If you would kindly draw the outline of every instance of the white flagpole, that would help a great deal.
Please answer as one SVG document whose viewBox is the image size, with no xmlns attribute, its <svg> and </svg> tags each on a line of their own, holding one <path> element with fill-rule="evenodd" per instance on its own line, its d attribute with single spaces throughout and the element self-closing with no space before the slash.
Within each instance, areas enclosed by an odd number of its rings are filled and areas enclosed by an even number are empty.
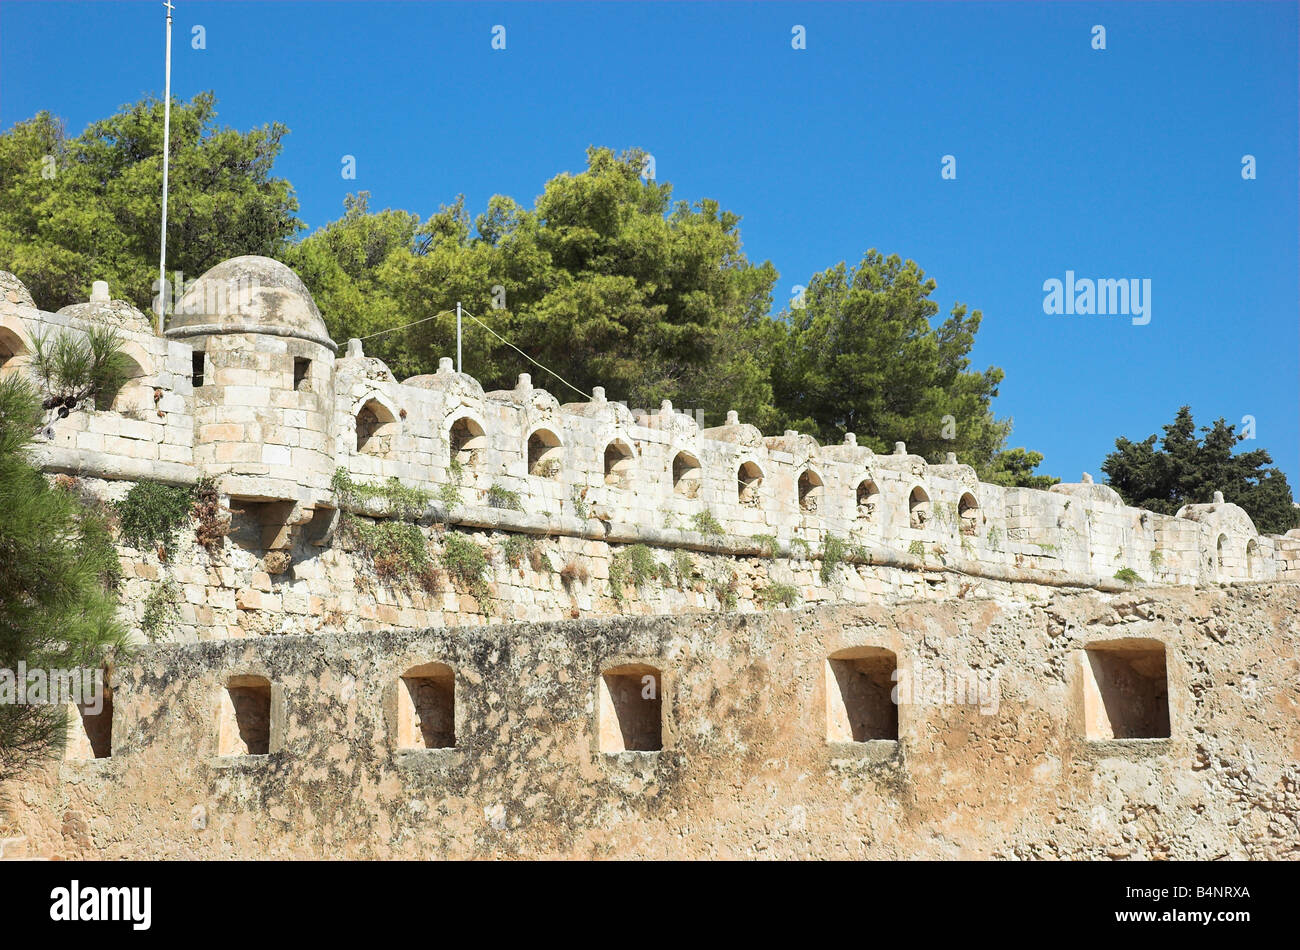
<svg viewBox="0 0 1300 950">
<path fill-rule="evenodd" d="M 172 13 L 173 5 L 169 2 L 163 2 L 167 10 L 166 25 L 166 51 L 163 162 L 161 239 L 160 246 L 159 295 L 158 330 L 160 336 L 164 331 L 167 299 L 165 277 L 166 259 L 168 182 L 170 125 L 171 36 L 172 30 Z"/>
</svg>

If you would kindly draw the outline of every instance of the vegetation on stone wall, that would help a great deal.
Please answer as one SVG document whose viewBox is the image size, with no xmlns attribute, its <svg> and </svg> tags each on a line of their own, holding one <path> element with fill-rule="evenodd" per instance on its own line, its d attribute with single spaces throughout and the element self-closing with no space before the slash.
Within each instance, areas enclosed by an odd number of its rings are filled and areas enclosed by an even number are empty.
<svg viewBox="0 0 1300 950">
<path fill-rule="evenodd" d="M 39 330 L 31 334 L 30 370 L 45 394 L 43 407 L 56 413 L 59 418 L 65 417 L 72 411 L 93 401 L 96 408 L 106 409 L 128 377 L 129 360 L 121 349 L 121 339 L 116 327 L 91 326 L 83 334 L 66 330 Z"/>
<path fill-rule="evenodd" d="M 487 502 L 490 507 L 506 510 L 523 511 L 523 506 L 519 492 L 508 489 L 494 482 L 487 491 Z"/>
<path fill-rule="evenodd" d="M 465 534 L 455 531 L 448 531 L 443 535 L 441 561 L 448 575 L 457 586 L 471 593 L 485 613 L 490 612 L 492 597 L 487 578 L 489 566 L 483 549 Z"/>
<path fill-rule="evenodd" d="M 431 594 L 441 589 L 441 577 L 429 553 L 428 541 L 416 521 L 426 512 L 431 493 L 403 485 L 397 478 L 391 478 L 381 485 L 368 485 L 354 482 L 342 467 L 335 470 L 332 487 L 341 508 L 362 507 L 377 498 L 389 517 L 371 521 L 345 510 L 341 513 L 338 533 L 353 544 L 370 563 L 376 574 L 383 581 L 394 584 L 416 584 Z"/>
<path fill-rule="evenodd" d="M 137 549 L 156 548 L 160 560 L 167 561 L 169 550 L 174 547 L 176 529 L 188 521 L 194 499 L 193 487 L 172 485 L 149 481 L 141 481 L 133 485 L 124 498 L 115 505 L 122 539 Z"/>
<path fill-rule="evenodd" d="M 724 528 L 710 510 L 706 509 L 696 514 L 692 519 L 692 523 L 696 531 L 703 534 L 713 536 L 720 536 L 724 534 Z"/>
<path fill-rule="evenodd" d="M 341 507 L 363 506 L 377 498 L 389 516 L 405 521 L 417 521 L 425 512 L 432 497 L 430 492 L 404 485 L 399 479 L 392 477 L 379 486 L 354 482 L 345 468 L 339 466 L 333 475 L 331 486 Z"/>
<path fill-rule="evenodd" d="M 197 543 L 214 556 L 219 554 L 224 546 L 224 540 L 231 528 L 231 516 L 229 510 L 220 503 L 220 495 L 216 487 L 215 479 L 206 475 L 198 481 L 193 490 L 193 514 L 197 523 L 195 534 Z"/>
<path fill-rule="evenodd" d="M 1132 569 L 1128 567 L 1123 567 L 1115 572 L 1114 578 L 1130 585 L 1135 585 L 1143 582 L 1143 579 Z"/>
<path fill-rule="evenodd" d="M 172 577 L 166 577 L 153 585 L 144 601 L 140 624 L 141 631 L 148 640 L 155 641 L 167 634 L 179 619 L 179 607 L 180 587 Z"/>
<path fill-rule="evenodd" d="M 661 566 L 654 557 L 653 552 L 645 544 L 636 544 L 618 551 L 611 559 L 609 570 L 609 585 L 611 596 L 618 602 L 623 602 L 626 598 L 625 587 L 629 585 L 638 590 L 652 580 L 661 577 Z"/>
<path fill-rule="evenodd" d="M 127 632 L 116 618 L 117 600 L 112 585 L 121 572 L 103 517 L 81 502 L 75 491 L 53 484 L 28 462 L 26 452 L 43 414 L 35 387 L 17 376 L 0 378 L 0 539 L 0 669 L 16 670 L 20 661 L 32 669 L 100 669 L 114 652 L 126 646 Z M 23 704 L 11 701 L 0 703 L 0 780 L 11 778 L 37 766 L 63 748 L 68 727 L 62 706 Z"/>
<path fill-rule="evenodd" d="M 800 596 L 798 588 L 792 584 L 778 583 L 772 583 L 757 591 L 756 596 L 760 604 L 768 610 L 778 606 L 791 607 L 797 602 Z"/>
<path fill-rule="evenodd" d="M 538 571 L 549 568 L 550 563 L 536 538 L 529 534 L 510 534 L 502 544 L 502 554 L 507 564 L 516 569 L 522 568 L 523 563 L 526 558 L 533 570 Z"/>
</svg>

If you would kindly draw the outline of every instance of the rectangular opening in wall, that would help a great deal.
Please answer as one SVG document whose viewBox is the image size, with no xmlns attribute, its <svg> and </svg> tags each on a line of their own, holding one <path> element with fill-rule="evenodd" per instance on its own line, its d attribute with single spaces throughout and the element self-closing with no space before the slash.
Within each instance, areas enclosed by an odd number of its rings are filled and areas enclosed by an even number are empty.
<svg viewBox="0 0 1300 950">
<path fill-rule="evenodd" d="M 826 674 L 827 742 L 861 742 L 898 739 L 898 708 L 893 700 L 894 678 L 897 662 L 895 654 L 883 648 L 871 647 L 858 647 L 839 651 L 828 658 Z"/>
<path fill-rule="evenodd" d="M 658 751 L 662 749 L 662 719 L 661 676 L 659 669 L 643 664 L 629 664 L 605 670 L 599 681 L 598 716 L 599 746 L 601 753 L 617 753 L 627 751 Z"/>
<path fill-rule="evenodd" d="M 409 669 L 401 678 L 398 700 L 398 748 L 405 749 L 455 748 L 456 743 L 454 689 L 454 674 L 450 667 L 440 663 L 431 663 Z"/>
<path fill-rule="evenodd" d="M 266 678 L 257 676 L 237 676 L 230 679 L 222 695 L 222 705 L 219 728 L 219 756 L 267 755 L 270 751 L 271 711 L 271 684 Z"/>
<path fill-rule="evenodd" d="M 205 377 L 205 352 L 201 350 L 195 350 L 192 354 L 192 383 L 194 387 L 200 387 L 204 385 Z"/>
<path fill-rule="evenodd" d="M 311 361 L 306 358 L 294 358 L 294 365 L 293 387 L 295 391 L 305 391 L 310 390 L 309 377 Z"/>
<path fill-rule="evenodd" d="M 1086 648 L 1083 675 L 1083 708 L 1085 737 L 1096 740 L 1119 739 L 1170 738 L 1170 730 L 1165 644 L 1147 639 L 1121 639 L 1092 644 Z"/>
<path fill-rule="evenodd" d="M 112 729 L 113 707 L 111 690 L 104 686 L 100 702 L 69 707 L 69 730 L 65 758 L 72 760 L 104 759 L 112 756 Z"/>
</svg>

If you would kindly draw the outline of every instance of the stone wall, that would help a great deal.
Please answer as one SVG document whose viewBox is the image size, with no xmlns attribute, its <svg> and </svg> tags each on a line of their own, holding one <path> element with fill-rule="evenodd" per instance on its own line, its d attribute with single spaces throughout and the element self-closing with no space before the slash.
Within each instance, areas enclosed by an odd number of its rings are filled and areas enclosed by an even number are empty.
<svg viewBox="0 0 1300 950">
<path fill-rule="evenodd" d="M 336 633 L 147 646 L 114 674 L 111 757 L 56 763 L 9 793 L 11 856 L 173 858 L 205 857 L 1034 858 L 1295 858 L 1300 855 L 1299 697 L 1300 585 L 1276 583 L 1108 594 L 1055 592 L 1038 604 L 1000 605 L 987 601 L 820 607 L 751 615 L 632 618 L 357 634 Z M 892 663 L 910 689 L 891 724 L 851 697 L 875 690 Z M 634 745 L 660 742 L 659 750 L 610 748 L 610 715 L 622 715 L 648 677 L 656 688 L 638 723 L 615 722 Z M 938 676 L 979 678 L 980 693 L 917 686 Z M 236 706 L 260 703 L 261 719 L 241 718 Z M 843 741 L 842 729 L 867 730 L 862 741 Z"/>
<path fill-rule="evenodd" d="M 54 314 L 37 310 L 10 274 L 0 286 L 0 372 L 23 372 L 33 333 L 82 330 L 99 322 L 118 327 L 134 366 L 133 377 L 105 411 L 79 409 L 54 423 L 35 455 L 46 471 L 77 476 L 90 494 L 117 499 L 139 478 L 185 484 L 210 476 L 234 515 L 234 533 L 218 553 L 188 543 L 166 557 L 124 548 L 127 619 L 138 621 L 153 586 L 171 580 L 182 592 L 179 619 L 164 636 L 178 640 L 474 623 L 495 619 L 534 620 L 605 614 L 756 608 L 773 585 L 793 585 L 802 603 L 963 596 L 1022 599 L 1041 587 L 1122 588 L 1116 573 L 1133 572 L 1148 586 L 1300 578 L 1300 530 L 1285 537 L 1259 536 L 1243 510 L 1219 499 L 1164 516 L 1123 505 L 1116 492 L 1089 479 L 1043 491 L 989 485 L 953 458 L 935 465 L 905 451 L 879 456 L 853 439 L 827 447 L 795 432 L 769 437 L 730 414 L 722 426 L 706 428 L 666 403 L 653 412 L 630 409 L 595 391 L 590 401 L 563 404 L 523 375 L 512 390 L 490 392 L 443 360 L 438 372 L 400 382 L 354 340 L 338 358 L 298 277 L 274 261 L 244 257 L 212 269 L 199 286 L 219 271 L 245 295 L 219 294 L 229 313 L 179 315 L 165 339 L 153 335 L 145 318 L 98 286 L 93 300 Z M 435 498 L 420 515 L 434 550 L 447 527 L 468 531 L 493 559 L 490 606 L 449 583 L 434 592 L 381 582 L 336 532 L 341 500 L 330 487 L 337 468 L 361 485 L 396 480 Z M 613 591 L 607 581 L 611 559 L 628 544 L 647 543 L 675 579 L 636 590 Z M 507 536 L 534 536 L 540 554 L 518 569 L 501 557 Z M 844 564 L 822 576 L 826 546 L 840 542 Z M 490 506 L 494 490 L 518 496 L 519 512 Z M 375 518 L 384 507 L 374 502 L 355 514 Z"/>
</svg>

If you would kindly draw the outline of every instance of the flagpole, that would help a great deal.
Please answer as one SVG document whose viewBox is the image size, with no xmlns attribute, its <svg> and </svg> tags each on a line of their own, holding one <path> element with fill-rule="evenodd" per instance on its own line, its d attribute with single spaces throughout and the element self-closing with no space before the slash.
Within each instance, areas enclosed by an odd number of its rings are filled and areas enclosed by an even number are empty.
<svg viewBox="0 0 1300 950">
<path fill-rule="evenodd" d="M 168 183 L 169 159 L 170 118 L 171 41 L 173 5 L 169 2 L 163 2 L 167 10 L 166 25 L 166 50 L 163 160 L 162 195 L 162 211 L 160 249 L 158 330 L 159 336 L 164 332 L 167 298 L 165 277 L 166 259 Z"/>
</svg>

